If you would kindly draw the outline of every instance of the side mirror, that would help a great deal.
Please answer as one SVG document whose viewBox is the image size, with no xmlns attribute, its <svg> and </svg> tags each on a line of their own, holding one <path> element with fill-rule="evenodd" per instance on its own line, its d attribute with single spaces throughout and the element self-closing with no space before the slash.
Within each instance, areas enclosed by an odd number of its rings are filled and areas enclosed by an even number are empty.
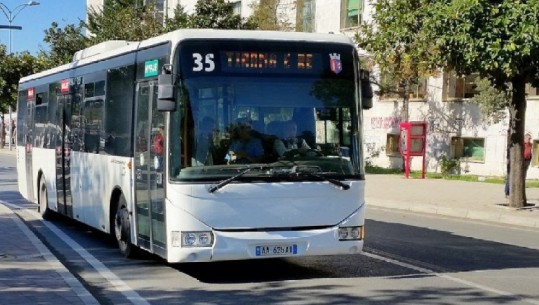
<svg viewBox="0 0 539 305">
<path fill-rule="evenodd" d="M 165 70 L 165 74 L 158 75 L 158 82 L 157 107 L 158 111 L 176 111 L 176 98 L 175 89 L 176 87 L 174 83 L 174 78 L 172 73 L 166 73 L 170 71 L 166 71 Z"/>
<path fill-rule="evenodd" d="M 361 98 L 362 108 L 365 109 L 369 109 L 373 107 L 373 98 L 374 94 L 370 81 L 370 75 L 369 71 L 361 69 L 360 70 L 360 80 Z"/>
</svg>

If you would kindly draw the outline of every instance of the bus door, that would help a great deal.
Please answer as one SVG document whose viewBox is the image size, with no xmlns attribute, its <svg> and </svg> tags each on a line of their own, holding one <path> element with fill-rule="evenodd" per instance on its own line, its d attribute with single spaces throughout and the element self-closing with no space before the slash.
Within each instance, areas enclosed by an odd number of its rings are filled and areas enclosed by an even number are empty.
<svg viewBox="0 0 539 305">
<path fill-rule="evenodd" d="M 137 239 L 138 245 L 160 255 L 166 255 L 165 216 L 164 202 L 165 192 L 164 188 L 166 128 L 164 128 L 164 113 L 157 111 L 157 81 L 139 82 L 136 89 L 135 147 L 134 163 L 135 167 L 135 194 Z"/>
<path fill-rule="evenodd" d="M 31 199 L 32 197 L 37 203 L 37 199 L 34 196 L 33 188 L 38 186 L 33 184 L 33 175 L 32 156 L 33 140 L 34 124 L 35 100 L 28 100 L 27 104 L 26 115 L 24 123 L 24 131 L 25 133 L 24 138 L 25 152 L 26 172 L 27 198 Z"/>
<path fill-rule="evenodd" d="M 73 217 L 73 213 L 71 187 L 71 171 L 70 167 L 71 147 L 71 112 L 72 94 L 62 94 L 57 96 L 57 111 L 56 113 L 57 131 L 55 147 L 56 155 L 56 180 L 58 207 L 58 212 L 69 217 Z"/>
</svg>

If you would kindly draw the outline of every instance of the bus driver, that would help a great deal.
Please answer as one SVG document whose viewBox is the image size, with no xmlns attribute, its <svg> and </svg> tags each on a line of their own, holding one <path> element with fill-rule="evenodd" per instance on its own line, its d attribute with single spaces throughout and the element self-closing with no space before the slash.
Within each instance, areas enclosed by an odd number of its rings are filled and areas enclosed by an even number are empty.
<svg viewBox="0 0 539 305">
<path fill-rule="evenodd" d="M 226 159 L 228 163 L 255 163 L 260 161 L 264 155 L 264 149 L 261 140 L 253 137 L 251 127 L 251 122 L 244 118 L 242 118 L 237 121 L 237 125 L 232 127 L 232 141 L 229 147 Z"/>
</svg>

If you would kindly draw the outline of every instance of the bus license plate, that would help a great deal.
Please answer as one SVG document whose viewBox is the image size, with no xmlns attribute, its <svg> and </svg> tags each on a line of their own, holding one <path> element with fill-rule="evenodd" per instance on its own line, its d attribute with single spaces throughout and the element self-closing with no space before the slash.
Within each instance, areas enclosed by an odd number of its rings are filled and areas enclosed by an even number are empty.
<svg viewBox="0 0 539 305">
<path fill-rule="evenodd" d="M 295 244 L 289 244 L 285 245 L 264 245 L 256 246 L 255 251 L 256 249 L 256 256 L 270 256 L 289 255 L 293 255 L 297 254 L 297 245 Z"/>
</svg>

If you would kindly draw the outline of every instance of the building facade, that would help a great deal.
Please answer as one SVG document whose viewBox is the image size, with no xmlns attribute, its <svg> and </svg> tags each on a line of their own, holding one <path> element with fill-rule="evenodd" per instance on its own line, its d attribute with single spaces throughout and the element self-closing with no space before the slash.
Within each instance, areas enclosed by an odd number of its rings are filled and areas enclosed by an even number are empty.
<svg viewBox="0 0 539 305">
<path fill-rule="evenodd" d="M 508 115 L 500 122 L 495 124 L 482 116 L 479 107 L 469 101 L 476 93 L 475 79 L 473 75 L 461 78 L 449 73 L 441 73 L 436 77 L 431 77 L 420 82 L 409 97 L 409 121 L 426 121 L 428 125 L 426 158 L 427 172 L 440 172 L 442 158 L 455 158 L 460 160 L 459 173 L 489 176 L 504 176 L 506 172 Z M 296 29 L 308 32 L 341 33 L 353 37 L 361 23 L 369 20 L 373 9 L 369 0 L 278 0 L 281 14 L 295 25 Z M 375 97 L 374 107 L 364 113 L 364 124 L 366 157 L 368 164 L 388 168 L 402 168 L 403 162 L 398 146 L 399 125 L 401 121 L 402 97 L 387 95 Z M 532 135 L 533 143 L 533 157 L 527 179 L 539 179 L 539 89 L 530 87 L 527 93 L 526 131 Z M 157 6 L 166 17 L 172 15 L 176 5 L 181 4 L 188 13 L 193 13 L 197 0 L 160 0 Z M 245 18 L 252 14 L 252 4 L 263 0 L 228 0 L 234 4 L 236 13 Z M 412 170 L 422 169 L 422 158 L 417 157 L 412 160 Z M 87 6 L 103 4 L 103 0 L 87 0 Z"/>
</svg>

